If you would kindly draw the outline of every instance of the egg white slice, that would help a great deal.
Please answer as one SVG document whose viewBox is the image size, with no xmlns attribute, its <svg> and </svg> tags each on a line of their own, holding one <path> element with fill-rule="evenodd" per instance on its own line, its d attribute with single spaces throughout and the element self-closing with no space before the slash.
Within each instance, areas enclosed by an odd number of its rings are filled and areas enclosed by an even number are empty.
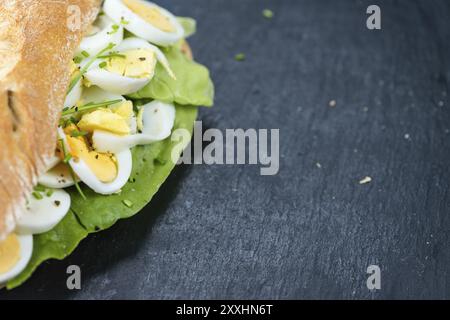
<svg viewBox="0 0 450 320">
<path fill-rule="evenodd" d="M 66 215 L 69 210 L 71 203 L 71 197 L 65 190 L 53 190 L 52 196 L 43 195 L 43 199 L 37 199 L 33 197 L 29 197 L 27 209 L 17 222 L 17 227 L 16 232 L 20 234 L 39 234 L 44 233 L 54 228 Z"/>
<path fill-rule="evenodd" d="M 134 78 L 122 76 L 108 71 L 101 68 L 96 68 L 90 70 L 86 72 L 85 76 L 92 84 L 96 85 L 105 90 L 114 93 L 114 94 L 125 95 L 137 92 L 138 91 L 149 83 L 153 77 L 153 76 L 146 78 Z"/>
<path fill-rule="evenodd" d="M 127 183 L 132 171 L 132 155 L 130 150 L 127 149 L 114 154 L 117 161 L 118 170 L 116 179 L 109 183 L 105 183 L 99 180 L 89 167 L 83 160 L 79 159 L 76 162 L 73 158 L 68 162 L 81 181 L 97 193 L 105 195 L 113 194 L 119 192 L 123 186 Z M 70 150 L 70 149 L 67 143 L 66 136 L 62 128 L 58 128 L 58 134 L 65 144 L 67 149 Z"/>
<path fill-rule="evenodd" d="M 120 95 L 105 91 L 96 86 L 92 86 L 89 88 L 85 89 L 82 98 L 82 100 L 88 103 L 100 103 L 108 101 L 118 100 L 127 101 L 124 97 Z M 136 133 L 137 129 L 136 117 L 134 115 L 129 119 L 130 133 L 132 134 Z M 112 107 L 120 105 L 120 101 L 119 103 L 108 106 Z"/>
<path fill-rule="evenodd" d="M 168 19 L 173 26 L 175 30 L 174 32 L 166 32 L 154 26 L 146 21 L 127 7 L 122 0 L 105 0 L 103 8 L 104 12 L 113 20 L 117 23 L 126 20 L 125 29 L 126 29 L 137 36 L 160 46 L 167 46 L 175 43 L 184 37 L 184 29 L 173 14 L 151 2 L 137 0 L 149 8 L 157 8 L 161 14 L 168 18 Z"/>
<path fill-rule="evenodd" d="M 76 104 L 80 99 L 82 95 L 83 90 L 82 87 L 82 81 L 78 81 L 72 89 L 67 95 L 64 104 L 64 108 L 69 108 L 75 106 Z"/>
<path fill-rule="evenodd" d="M 33 235 L 17 235 L 18 240 L 20 245 L 20 258 L 14 267 L 5 273 L 0 273 L 0 288 L 4 284 L 18 275 L 24 270 L 31 258 L 33 249 Z"/>
<path fill-rule="evenodd" d="M 176 113 L 174 105 L 164 103 L 159 101 L 154 101 L 142 106 L 140 117 L 142 121 L 142 133 L 125 136 L 120 136 L 104 131 L 96 130 L 93 134 L 92 139 L 94 148 L 100 152 L 120 152 L 131 148 L 137 145 L 141 145 L 148 144 L 163 140 L 170 136 L 174 124 Z"/>
<path fill-rule="evenodd" d="M 76 183 L 73 179 L 71 174 L 65 170 L 63 170 L 57 165 L 61 163 L 61 159 L 55 156 L 53 156 L 47 168 L 47 172 L 42 175 L 38 178 L 38 183 L 46 187 L 51 188 L 59 189 L 60 188 L 66 188 L 74 185 Z"/>
<path fill-rule="evenodd" d="M 125 95 L 137 92 L 145 86 L 152 80 L 156 66 L 154 66 L 152 74 L 145 78 L 135 78 L 119 75 L 100 67 L 102 60 L 99 59 L 94 63 L 84 75 L 92 84 L 97 86 L 106 91 L 119 95 Z M 172 78 L 176 78 L 170 67 L 169 63 L 163 52 L 160 49 L 144 40 L 134 37 L 125 39 L 116 49 L 118 53 L 136 49 L 148 49 L 154 52 L 157 61 L 162 64 L 165 69 Z"/>
<path fill-rule="evenodd" d="M 83 57 L 81 52 L 87 52 L 90 57 L 95 56 L 107 47 L 111 43 L 118 45 L 122 42 L 123 38 L 124 31 L 122 26 L 119 22 L 117 24 L 106 16 L 101 16 L 98 20 L 95 27 L 97 32 L 91 35 L 84 37 L 78 49 L 77 50 L 76 55 Z M 106 55 L 109 52 L 105 52 Z"/>
<path fill-rule="evenodd" d="M 125 101 L 126 99 L 121 95 L 106 91 L 96 86 L 92 86 L 90 87 L 85 89 L 83 92 L 82 98 L 83 102 L 88 103 L 100 103 L 108 101 L 119 100 Z M 120 101 L 119 103 L 116 104 L 120 104 Z"/>
</svg>

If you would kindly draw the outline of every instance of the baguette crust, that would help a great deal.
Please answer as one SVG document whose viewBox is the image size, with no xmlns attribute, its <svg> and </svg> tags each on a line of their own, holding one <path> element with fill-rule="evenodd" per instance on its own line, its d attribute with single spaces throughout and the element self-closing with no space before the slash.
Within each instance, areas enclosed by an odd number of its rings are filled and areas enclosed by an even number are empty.
<svg viewBox="0 0 450 320">
<path fill-rule="evenodd" d="M 14 230 L 16 222 L 26 208 L 26 201 L 37 181 L 37 177 L 45 172 L 49 159 L 55 152 L 57 126 L 70 78 L 69 63 L 85 32 L 97 15 L 101 0 L 1 0 L 0 7 L 0 140 L 2 144 L 0 151 L 0 240 Z M 70 18 L 72 23 L 79 21 L 79 25 L 68 24 Z"/>
</svg>

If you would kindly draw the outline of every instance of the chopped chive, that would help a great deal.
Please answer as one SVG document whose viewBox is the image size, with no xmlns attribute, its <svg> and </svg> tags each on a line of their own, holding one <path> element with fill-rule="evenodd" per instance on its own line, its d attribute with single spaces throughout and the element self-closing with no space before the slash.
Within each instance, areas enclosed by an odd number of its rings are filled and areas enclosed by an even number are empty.
<svg viewBox="0 0 450 320">
<path fill-rule="evenodd" d="M 34 187 L 34 191 L 41 192 L 45 192 L 46 190 L 46 188 L 45 187 L 41 185 L 38 185 Z"/>
<path fill-rule="evenodd" d="M 68 164 L 71 159 L 72 159 L 72 155 L 70 154 L 68 154 L 64 157 L 63 162 L 66 164 Z"/>
<path fill-rule="evenodd" d="M 72 136 L 70 137 L 76 137 L 85 136 L 89 133 L 85 131 L 84 131 L 73 130 L 70 135 Z"/>
<path fill-rule="evenodd" d="M 112 31 L 111 31 L 106 34 L 111 35 L 117 33 L 117 32 L 119 29 L 119 25 L 116 25 L 116 24 L 112 26 Z"/>
<path fill-rule="evenodd" d="M 101 59 L 105 59 L 115 57 L 126 58 L 126 55 L 117 53 L 109 53 L 111 54 L 99 56 L 98 58 Z"/>
<path fill-rule="evenodd" d="M 246 56 L 245 58 L 245 54 L 241 53 L 235 55 L 235 60 L 237 61 L 241 61 L 245 60 Z"/>
<path fill-rule="evenodd" d="M 53 189 L 48 189 L 46 193 L 47 198 L 48 197 L 51 197 L 53 195 L 54 191 Z"/>
<path fill-rule="evenodd" d="M 83 59 L 83 58 L 78 56 L 74 58 L 73 61 L 77 64 L 81 63 Z"/>
<path fill-rule="evenodd" d="M 121 17 L 121 19 L 120 23 L 124 25 L 128 25 L 129 23 L 129 21 L 127 21 L 123 18 L 125 17 Z"/>
<path fill-rule="evenodd" d="M 99 66 L 99 67 L 103 69 L 104 68 L 107 66 L 107 63 L 104 61 L 100 63 Z"/>
<path fill-rule="evenodd" d="M 131 208 L 133 206 L 133 202 L 132 202 L 129 200 L 126 199 L 122 201 L 124 205 L 128 207 L 129 208 Z"/>
<path fill-rule="evenodd" d="M 68 109 L 68 110 L 62 112 L 62 117 L 81 111 L 85 111 L 94 109 L 110 105 L 113 105 L 117 103 L 123 101 L 119 99 L 116 100 L 106 101 L 105 102 L 97 103 L 90 102 L 90 103 L 77 107 L 73 107 Z"/>
<path fill-rule="evenodd" d="M 90 56 L 91 55 L 87 52 L 83 50 L 81 53 L 85 58 L 86 56 L 86 58 Z"/>
<path fill-rule="evenodd" d="M 33 192 L 32 193 L 33 197 L 38 200 L 44 199 L 43 198 L 43 197 L 41 193 L 36 191 L 35 191 Z"/>
<path fill-rule="evenodd" d="M 274 14 L 274 12 L 272 10 L 268 9 L 264 9 L 262 13 L 265 18 L 269 19 L 273 18 Z"/>
</svg>

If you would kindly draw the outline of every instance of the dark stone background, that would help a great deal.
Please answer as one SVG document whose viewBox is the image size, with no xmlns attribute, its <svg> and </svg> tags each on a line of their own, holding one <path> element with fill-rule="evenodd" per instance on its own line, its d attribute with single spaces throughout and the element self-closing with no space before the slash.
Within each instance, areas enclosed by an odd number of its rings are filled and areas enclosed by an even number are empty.
<svg viewBox="0 0 450 320">
<path fill-rule="evenodd" d="M 216 84 L 217 96 L 215 109 L 202 109 L 203 126 L 209 128 L 280 128 L 281 164 L 279 175 L 269 177 L 259 176 L 259 166 L 183 166 L 176 169 L 152 203 L 136 217 L 119 223 L 111 229 L 86 239 L 71 257 L 61 262 L 46 262 L 25 285 L 11 292 L 1 292 L 0 298 L 58 298 L 62 299 L 179 298 L 450 298 L 450 216 L 449 171 L 450 107 L 448 81 L 450 74 L 450 3 L 446 1 L 375 1 L 382 8 L 382 31 L 370 31 L 365 27 L 366 9 L 373 1 L 258 0 L 178 0 L 159 2 L 177 14 L 196 17 L 199 25 L 198 34 L 190 41 L 198 60 L 210 67 Z M 71 263 L 82 267 L 82 291 L 65 290 L 65 269 Z M 372 293 L 366 287 L 366 267 L 378 263 L 382 272 L 382 290 Z M 263 8 L 271 8 L 276 16 L 269 21 L 260 15 Z M 246 54 L 246 61 L 236 62 L 234 55 L 241 52 Z M 358 183 L 364 176 L 372 176 L 372 183 L 364 185 Z M 337 100 L 336 108 L 329 108 L 329 100 Z"/>
</svg>

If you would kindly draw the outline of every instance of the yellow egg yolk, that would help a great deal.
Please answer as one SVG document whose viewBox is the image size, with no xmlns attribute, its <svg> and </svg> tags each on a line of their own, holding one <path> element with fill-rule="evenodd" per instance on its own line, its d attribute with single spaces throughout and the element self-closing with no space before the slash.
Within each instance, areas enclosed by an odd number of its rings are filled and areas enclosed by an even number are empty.
<svg viewBox="0 0 450 320">
<path fill-rule="evenodd" d="M 69 68 L 71 76 L 71 80 L 72 80 L 76 77 L 77 77 L 80 71 L 78 66 L 77 66 L 73 60 L 71 60 L 69 64 Z"/>
<path fill-rule="evenodd" d="M 71 133 L 78 130 L 77 126 L 71 125 L 64 129 L 69 147 L 70 153 L 76 161 L 80 159 L 85 162 L 95 175 L 101 182 L 108 183 L 114 181 L 117 176 L 118 169 L 115 158 L 110 154 L 104 153 L 100 153 L 90 150 L 88 142 L 85 136 L 72 137 Z"/>
<path fill-rule="evenodd" d="M 144 4 L 139 1 L 133 0 L 123 0 L 123 2 L 128 8 L 147 22 L 164 32 L 168 32 L 172 33 L 176 31 L 174 27 L 169 18 L 162 14 L 160 10 L 156 7 L 151 6 Z"/>
<path fill-rule="evenodd" d="M 5 273 L 11 270 L 18 262 L 20 258 L 20 253 L 21 249 L 19 240 L 15 234 L 10 234 L 7 238 L 0 243 L 0 274 Z"/>
<path fill-rule="evenodd" d="M 127 120 L 131 119 L 131 118 L 133 114 L 133 105 L 132 101 L 125 101 L 121 103 L 114 105 L 110 107 L 112 111 L 116 114 L 121 116 L 122 118 Z"/>
<path fill-rule="evenodd" d="M 136 78 L 146 78 L 153 77 L 155 68 L 157 62 L 156 57 L 153 51 L 148 49 L 136 49 L 123 52 L 119 52 L 121 56 L 114 56 L 110 58 L 106 61 L 105 69 L 108 71 L 122 76 Z"/>
<path fill-rule="evenodd" d="M 96 130 L 101 130 L 110 132 L 119 135 L 126 135 L 130 133 L 130 129 L 128 121 L 123 117 L 119 114 L 114 112 L 107 108 L 101 108 L 91 112 L 83 115 L 81 119 L 77 125 L 82 131 L 92 132 Z"/>
</svg>

